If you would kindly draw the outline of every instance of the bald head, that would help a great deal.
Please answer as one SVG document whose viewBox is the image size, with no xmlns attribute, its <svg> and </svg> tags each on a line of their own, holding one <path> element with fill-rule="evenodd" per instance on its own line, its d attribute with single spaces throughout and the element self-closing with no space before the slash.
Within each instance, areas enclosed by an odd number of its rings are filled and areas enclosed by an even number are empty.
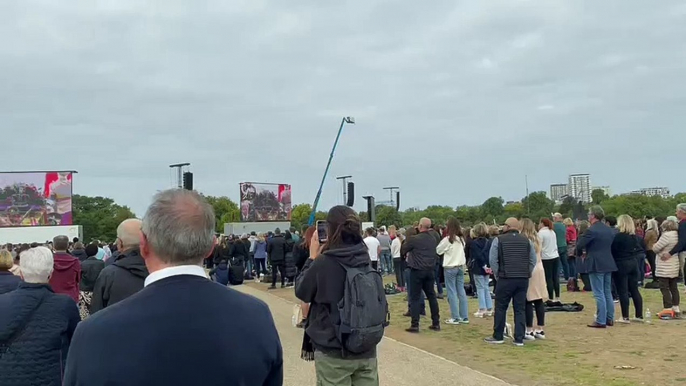
<svg viewBox="0 0 686 386">
<path fill-rule="evenodd" d="M 510 218 L 509 218 L 505 221 L 505 225 L 508 229 L 509 230 L 520 230 L 520 224 L 518 219 L 512 217 Z"/>
<path fill-rule="evenodd" d="M 140 244 L 140 238 L 141 220 L 137 219 L 128 219 L 121 222 L 117 228 L 117 237 L 121 246 L 121 250 L 127 250 L 137 248 L 139 248 Z"/>
<path fill-rule="evenodd" d="M 419 222 L 419 227 L 420 231 L 426 231 L 430 229 L 432 224 L 431 220 L 429 218 L 423 217 L 425 218 L 421 218 Z"/>
</svg>

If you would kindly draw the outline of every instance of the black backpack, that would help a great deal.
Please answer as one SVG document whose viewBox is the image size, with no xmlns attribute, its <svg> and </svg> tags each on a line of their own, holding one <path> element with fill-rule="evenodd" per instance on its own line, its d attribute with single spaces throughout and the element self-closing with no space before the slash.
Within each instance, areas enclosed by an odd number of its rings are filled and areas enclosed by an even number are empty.
<svg viewBox="0 0 686 386">
<path fill-rule="evenodd" d="M 376 347 L 383 337 L 385 328 L 389 323 L 390 314 L 384 291 L 383 281 L 380 273 L 372 268 L 370 264 L 352 267 L 341 264 L 346 272 L 346 278 L 343 297 L 338 304 L 338 310 L 340 318 L 340 324 L 336 326 L 337 336 L 344 349 L 353 354 L 360 354 L 368 352 Z"/>
</svg>

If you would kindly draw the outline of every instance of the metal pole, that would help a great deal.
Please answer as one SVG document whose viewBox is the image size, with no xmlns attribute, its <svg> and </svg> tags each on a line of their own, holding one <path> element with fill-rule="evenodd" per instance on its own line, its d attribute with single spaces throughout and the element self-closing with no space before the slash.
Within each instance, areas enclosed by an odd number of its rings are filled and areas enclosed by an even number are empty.
<svg viewBox="0 0 686 386">
<path fill-rule="evenodd" d="M 308 225 L 313 225 L 315 220 L 315 216 L 318 204 L 322 191 L 325 180 L 329 170 L 330 165 L 332 161 L 334 154 L 336 148 L 344 125 L 347 118 L 343 117 L 338 132 L 329 157 L 320 185 L 313 206 L 308 222 Z"/>
<path fill-rule="evenodd" d="M 527 214 L 530 215 L 530 201 L 528 183 L 528 175 L 525 175 L 526 192 L 527 202 Z"/>
</svg>

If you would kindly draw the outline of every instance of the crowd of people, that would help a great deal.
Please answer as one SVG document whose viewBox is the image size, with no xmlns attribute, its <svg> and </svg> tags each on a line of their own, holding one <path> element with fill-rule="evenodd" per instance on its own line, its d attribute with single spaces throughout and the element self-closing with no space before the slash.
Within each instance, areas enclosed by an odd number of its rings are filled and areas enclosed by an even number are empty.
<svg viewBox="0 0 686 386">
<path fill-rule="evenodd" d="M 216 244 L 214 211 L 201 196 L 193 191 L 175 189 L 158 193 L 142 220 L 134 219 L 124 220 L 117 229 L 117 240 L 107 253 L 95 242 L 84 247 L 78 240 L 69 241 L 65 235 L 41 245 L 6 245 L 0 253 L 0 363 L 1 385 L 64 385 L 187 385 L 200 383 L 210 385 L 242 384 L 257 385 L 283 385 L 283 364 L 281 343 L 268 307 L 261 301 L 210 281 L 202 262 L 214 254 Z M 206 371 L 209 363 L 221 363 L 221 371 Z"/>
<path fill-rule="evenodd" d="M 453 217 L 444 224 L 434 224 L 427 217 L 404 229 L 393 226 L 363 229 L 355 211 L 342 205 L 331 209 L 326 220 L 327 236 L 323 239 L 313 226 L 259 234 L 216 236 L 213 209 L 195 192 L 175 189 L 158 193 L 142 220 L 130 219 L 119 224 L 116 242 L 109 246 L 96 242 L 86 245 L 61 235 L 42 245 L 6 245 L 0 252 L 0 374 L 12 385 L 146 384 L 193 384 L 197 379 L 197 369 L 206 367 L 208 357 L 229 366 L 222 372 L 203 372 L 204 384 L 229 384 L 240 378 L 245 384 L 280 385 L 283 378 L 282 347 L 268 307 L 260 301 L 224 287 L 253 279 L 271 282 L 270 288 L 294 286 L 296 296 L 302 301 L 303 359 L 314 361 L 319 385 L 378 385 L 376 348 L 390 319 L 381 276 L 394 275 L 396 290 L 407 294 L 409 333 L 418 333 L 428 300 L 430 312 L 429 330 L 439 331 L 443 325 L 469 325 L 470 317 L 493 318 L 493 334 L 483 340 L 490 344 L 502 344 L 508 335 L 518 347 L 526 341 L 546 339 L 545 303 L 561 301 L 560 276 L 567 280 L 568 291 L 593 291 L 597 310 L 591 328 L 606 328 L 618 323 L 642 322 L 645 317 L 640 289 L 645 277 L 654 279 L 644 287 L 661 289 L 665 309 L 657 315 L 666 319 L 680 317 L 678 282 L 683 281 L 686 252 L 686 204 L 678 204 L 675 217 L 634 220 L 630 216 L 608 217 L 600 206 L 590 207 L 587 221 L 573 221 L 558 214 L 540 220 L 508 218 L 502 226 L 480 223 L 466 229 Z M 446 288 L 450 317 L 441 321 L 439 302 Z M 139 366 L 150 358 L 165 358 L 153 369 Z M 469 311 L 468 295 L 478 298 L 478 309 Z M 506 321 L 510 302 L 514 312 L 514 329 Z M 621 317 L 615 317 L 614 302 L 620 303 Z M 214 307 L 218 298 L 227 307 Z M 216 326 L 222 326 L 223 334 L 215 334 Z M 634 319 L 630 318 L 631 301 L 634 307 Z M 40 370 L 26 372 L 27 365 Z"/>
</svg>

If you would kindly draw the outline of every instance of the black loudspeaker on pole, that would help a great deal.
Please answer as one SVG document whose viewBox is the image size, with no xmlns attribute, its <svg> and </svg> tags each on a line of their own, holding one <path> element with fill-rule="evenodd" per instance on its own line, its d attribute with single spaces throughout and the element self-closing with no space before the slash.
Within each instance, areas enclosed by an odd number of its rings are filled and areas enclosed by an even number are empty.
<svg viewBox="0 0 686 386">
<path fill-rule="evenodd" d="M 193 173 L 191 172 L 186 172 L 184 173 L 183 174 L 183 188 L 187 190 L 193 190 Z"/>
<path fill-rule="evenodd" d="M 367 212 L 369 217 L 369 221 L 371 222 L 375 222 L 376 218 L 375 207 L 375 198 L 372 196 L 364 196 L 364 197 L 367 201 Z"/>
<path fill-rule="evenodd" d="M 348 182 L 347 185 L 347 198 L 346 205 L 350 207 L 354 206 L 354 196 L 355 198 L 354 191 L 354 183 L 352 182 Z"/>
<path fill-rule="evenodd" d="M 396 211 L 399 211 L 400 205 L 400 193 L 398 190 L 396 193 Z"/>
</svg>

